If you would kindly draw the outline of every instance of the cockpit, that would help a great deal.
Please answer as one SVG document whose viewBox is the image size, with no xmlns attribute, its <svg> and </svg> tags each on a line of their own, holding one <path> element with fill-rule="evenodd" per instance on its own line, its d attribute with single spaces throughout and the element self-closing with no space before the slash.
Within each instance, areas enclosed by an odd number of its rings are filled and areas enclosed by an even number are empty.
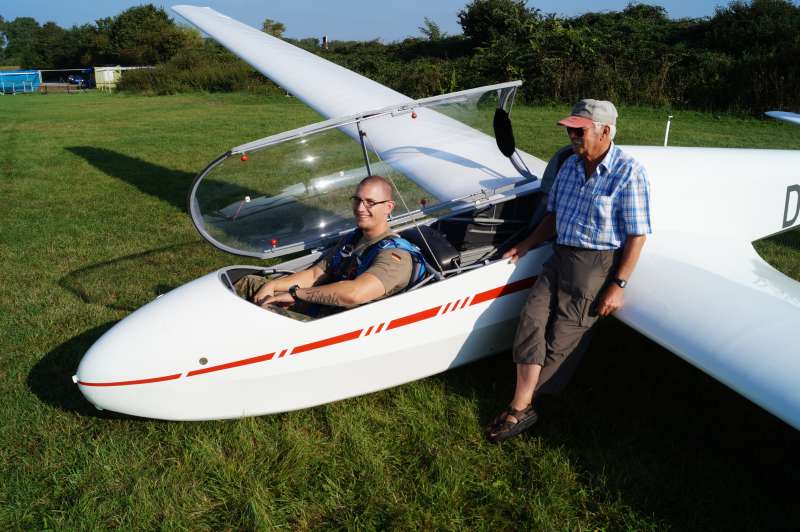
<svg viewBox="0 0 800 532">
<path fill-rule="evenodd" d="M 389 225 L 422 250 L 432 274 L 412 290 L 485 265 L 527 234 L 537 211 L 543 209 L 540 190 L 543 162 L 515 149 L 509 116 L 519 82 L 511 82 L 409 102 L 314 124 L 236 146 L 209 164 L 193 183 L 188 201 L 192 219 L 200 234 L 220 250 L 262 260 L 292 255 L 291 260 L 275 266 L 225 269 L 220 279 L 230 287 L 245 274 L 280 275 L 308 267 L 329 247 L 355 228 L 349 200 L 356 185 L 368 175 L 382 175 L 392 183 L 396 206 Z"/>
</svg>

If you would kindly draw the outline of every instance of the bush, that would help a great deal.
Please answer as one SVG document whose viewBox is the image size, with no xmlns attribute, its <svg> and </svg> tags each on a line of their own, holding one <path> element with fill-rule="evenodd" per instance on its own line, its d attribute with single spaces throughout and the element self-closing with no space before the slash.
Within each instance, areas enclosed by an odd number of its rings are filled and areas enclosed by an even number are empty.
<svg viewBox="0 0 800 532">
<path fill-rule="evenodd" d="M 244 62 L 225 52 L 215 49 L 215 45 L 207 45 L 202 48 L 183 50 L 169 61 L 154 68 L 126 72 L 120 81 L 118 89 L 123 91 L 162 95 L 196 91 L 215 92 L 249 91 L 254 92 L 280 92 L 277 86 Z"/>
</svg>

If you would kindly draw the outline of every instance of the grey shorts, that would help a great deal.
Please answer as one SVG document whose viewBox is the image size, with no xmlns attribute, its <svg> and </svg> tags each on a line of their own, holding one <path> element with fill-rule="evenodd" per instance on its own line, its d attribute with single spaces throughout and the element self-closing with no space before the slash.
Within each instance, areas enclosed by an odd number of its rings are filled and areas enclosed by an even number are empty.
<svg viewBox="0 0 800 532">
<path fill-rule="evenodd" d="M 555 245 L 553 256 L 544 264 L 542 272 L 534 285 L 522 310 L 513 348 L 513 360 L 520 364 L 537 364 L 546 367 L 552 364 L 560 365 L 568 357 L 588 342 L 588 333 L 599 317 L 596 308 L 596 300 L 612 278 L 619 255 L 619 250 L 594 250 Z"/>
</svg>

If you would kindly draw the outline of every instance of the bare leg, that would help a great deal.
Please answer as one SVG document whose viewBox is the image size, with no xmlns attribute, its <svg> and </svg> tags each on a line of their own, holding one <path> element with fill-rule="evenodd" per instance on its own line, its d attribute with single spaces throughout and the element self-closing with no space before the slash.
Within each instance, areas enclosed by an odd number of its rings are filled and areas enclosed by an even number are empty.
<svg viewBox="0 0 800 532">
<path fill-rule="evenodd" d="M 514 396 L 510 404 L 511 407 L 517 410 L 523 410 L 531 404 L 533 399 L 533 394 L 539 379 L 542 368 L 542 366 L 537 364 L 516 364 L 516 384 Z"/>
</svg>

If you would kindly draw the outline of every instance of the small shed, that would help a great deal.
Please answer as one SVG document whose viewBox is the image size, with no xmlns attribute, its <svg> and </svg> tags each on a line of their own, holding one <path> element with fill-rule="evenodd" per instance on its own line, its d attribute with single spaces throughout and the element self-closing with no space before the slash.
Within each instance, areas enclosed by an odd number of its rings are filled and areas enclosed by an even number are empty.
<svg viewBox="0 0 800 532">
<path fill-rule="evenodd" d="M 120 67 L 122 66 L 108 66 L 106 67 L 94 67 L 94 74 L 96 87 L 101 90 L 110 90 L 115 89 L 124 71 L 146 68 L 153 68 L 149 66 Z"/>
</svg>

